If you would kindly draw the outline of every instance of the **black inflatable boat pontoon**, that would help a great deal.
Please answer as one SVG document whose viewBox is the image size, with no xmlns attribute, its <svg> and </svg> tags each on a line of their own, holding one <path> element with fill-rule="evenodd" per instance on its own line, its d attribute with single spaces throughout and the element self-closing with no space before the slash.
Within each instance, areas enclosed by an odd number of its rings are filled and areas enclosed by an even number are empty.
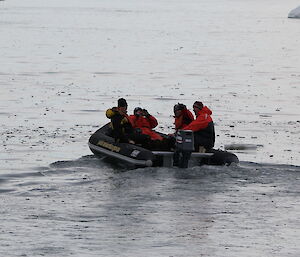
<svg viewBox="0 0 300 257">
<path fill-rule="evenodd" d="M 89 139 L 89 148 L 95 155 L 100 157 L 107 156 L 115 160 L 132 165 L 136 167 L 147 167 L 154 166 L 173 167 L 173 158 L 174 152 L 170 151 L 153 151 L 149 150 L 137 145 L 128 143 L 119 143 L 115 142 L 114 138 L 108 136 L 109 128 L 109 124 L 106 125 L 97 130 Z M 198 165 L 204 164 L 211 165 L 229 165 L 232 163 L 238 163 L 239 161 L 236 155 L 225 151 L 212 149 L 212 150 L 206 153 L 202 153 L 194 152 L 191 153 L 191 159 L 196 159 Z"/>
</svg>

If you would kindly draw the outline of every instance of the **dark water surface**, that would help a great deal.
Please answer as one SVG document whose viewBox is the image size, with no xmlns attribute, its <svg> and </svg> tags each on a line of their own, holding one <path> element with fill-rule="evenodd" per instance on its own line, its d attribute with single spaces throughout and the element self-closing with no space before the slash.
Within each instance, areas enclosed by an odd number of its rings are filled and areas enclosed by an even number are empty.
<svg viewBox="0 0 300 257">
<path fill-rule="evenodd" d="M 77 160 L 55 162 L 48 167 L 38 168 L 27 172 L 1 173 L 0 177 L 1 191 L 1 221 L 0 256 L 293 256 L 298 257 L 300 249 L 297 243 L 299 236 L 299 178 L 300 167 L 283 165 L 267 165 L 251 163 L 244 163 L 227 167 L 202 166 L 187 169 L 169 168 L 151 168 L 128 170 L 115 166 L 91 156 L 85 156 Z"/>
</svg>

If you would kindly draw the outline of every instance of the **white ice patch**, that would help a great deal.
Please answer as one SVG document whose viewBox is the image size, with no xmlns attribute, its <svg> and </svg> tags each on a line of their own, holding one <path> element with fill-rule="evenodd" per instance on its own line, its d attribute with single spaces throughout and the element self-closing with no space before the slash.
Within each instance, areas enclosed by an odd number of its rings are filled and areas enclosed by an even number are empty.
<svg viewBox="0 0 300 257">
<path fill-rule="evenodd" d="M 294 9 L 288 14 L 288 18 L 300 18 L 300 6 Z"/>
</svg>

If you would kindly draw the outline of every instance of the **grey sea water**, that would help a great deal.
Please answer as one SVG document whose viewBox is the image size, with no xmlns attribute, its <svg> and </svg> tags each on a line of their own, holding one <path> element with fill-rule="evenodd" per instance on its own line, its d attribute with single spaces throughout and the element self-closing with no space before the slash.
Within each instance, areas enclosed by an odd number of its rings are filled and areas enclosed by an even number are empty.
<svg viewBox="0 0 300 257">
<path fill-rule="evenodd" d="M 300 95 L 299 20 L 287 19 L 287 13 L 299 5 L 299 0 L 222 0 L 218 1 L 208 0 L 125 0 L 51 0 L 6 0 L 0 2 L 0 256 L 245 256 L 299 256 L 299 179 L 300 151 L 299 146 L 300 124 L 299 117 Z M 146 108 L 159 120 L 159 131 L 172 134 L 172 107 L 179 101 L 190 107 L 195 100 L 201 100 L 212 109 L 217 133 L 216 148 L 227 148 L 236 152 L 241 161 L 239 165 L 224 167 L 195 167 L 184 170 L 167 168 L 128 169 L 93 157 L 87 145 L 88 137 L 106 122 L 105 110 L 115 104 L 119 96 L 128 99 L 130 113 L 137 105 Z"/>
<path fill-rule="evenodd" d="M 0 252 L 1 256 L 295 256 L 299 256 L 299 176 L 300 168 L 295 166 L 281 165 L 266 165 L 251 163 L 243 163 L 227 167 L 213 167 L 205 166 L 186 169 L 166 168 L 151 168 L 128 170 L 111 164 L 91 156 L 86 156 L 77 160 L 56 162 L 46 167 L 17 174 L 9 173 L 1 173 L 1 223 Z"/>
</svg>

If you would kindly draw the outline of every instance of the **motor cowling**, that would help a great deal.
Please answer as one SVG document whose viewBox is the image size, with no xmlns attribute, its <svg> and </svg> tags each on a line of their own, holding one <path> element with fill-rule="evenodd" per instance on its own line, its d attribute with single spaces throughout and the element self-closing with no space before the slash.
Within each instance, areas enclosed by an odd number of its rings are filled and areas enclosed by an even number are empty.
<svg viewBox="0 0 300 257">
<path fill-rule="evenodd" d="M 175 145 L 176 147 L 173 158 L 173 166 L 177 166 L 181 168 L 186 168 L 188 167 L 188 163 L 191 155 L 191 152 L 194 151 L 194 140 L 193 131 L 189 130 L 178 130 L 177 134 L 176 135 L 176 143 Z"/>
</svg>

